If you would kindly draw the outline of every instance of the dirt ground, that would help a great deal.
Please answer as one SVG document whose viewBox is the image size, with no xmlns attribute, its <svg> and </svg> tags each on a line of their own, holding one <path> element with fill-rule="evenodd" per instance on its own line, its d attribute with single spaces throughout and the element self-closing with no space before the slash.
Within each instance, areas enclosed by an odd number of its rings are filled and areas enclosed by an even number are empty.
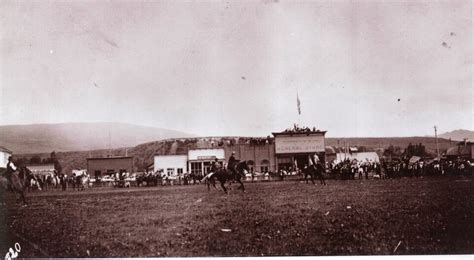
<svg viewBox="0 0 474 260">
<path fill-rule="evenodd" d="M 228 196 L 217 190 L 208 191 L 203 185 L 121 189 L 105 188 L 83 191 L 53 191 L 28 193 L 29 207 L 19 207 L 12 194 L 3 194 L 0 209 L 0 252 L 5 252 L 17 242 L 22 246 L 18 257 L 96 257 L 195 256 L 264 256 L 315 255 L 474 254 L 474 177 L 434 178 L 407 178 L 392 180 L 354 180 L 350 181 L 328 180 L 328 186 L 313 185 L 292 181 L 284 182 L 246 183 L 247 193 L 236 190 L 236 184 Z"/>
</svg>

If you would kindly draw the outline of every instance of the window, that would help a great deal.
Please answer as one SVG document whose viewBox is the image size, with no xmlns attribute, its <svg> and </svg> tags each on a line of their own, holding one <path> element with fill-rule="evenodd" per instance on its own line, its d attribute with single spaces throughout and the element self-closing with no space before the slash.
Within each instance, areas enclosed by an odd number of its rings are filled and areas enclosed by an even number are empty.
<svg viewBox="0 0 474 260">
<path fill-rule="evenodd" d="M 198 174 L 202 174 L 202 166 L 201 162 L 191 162 L 191 173 Z"/>
<path fill-rule="evenodd" d="M 265 159 L 261 161 L 261 168 L 260 166 L 261 172 L 265 173 L 268 172 L 269 168 L 269 161 L 266 159 Z"/>
<path fill-rule="evenodd" d="M 183 168 L 177 168 L 177 173 L 179 174 L 183 174 Z"/>
<path fill-rule="evenodd" d="M 174 168 L 167 168 L 167 175 L 169 176 L 173 176 L 174 174 Z"/>
</svg>

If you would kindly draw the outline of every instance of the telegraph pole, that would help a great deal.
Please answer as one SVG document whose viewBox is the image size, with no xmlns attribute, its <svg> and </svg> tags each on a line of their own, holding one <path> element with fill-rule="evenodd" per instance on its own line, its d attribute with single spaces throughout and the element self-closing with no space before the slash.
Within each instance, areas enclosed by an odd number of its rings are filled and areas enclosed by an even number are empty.
<svg viewBox="0 0 474 260">
<path fill-rule="evenodd" d="M 436 146 L 437 152 L 437 156 L 438 160 L 442 159 L 440 157 L 439 151 L 439 147 L 437 135 L 437 128 L 435 124 L 434 128 L 435 134 Z"/>
</svg>

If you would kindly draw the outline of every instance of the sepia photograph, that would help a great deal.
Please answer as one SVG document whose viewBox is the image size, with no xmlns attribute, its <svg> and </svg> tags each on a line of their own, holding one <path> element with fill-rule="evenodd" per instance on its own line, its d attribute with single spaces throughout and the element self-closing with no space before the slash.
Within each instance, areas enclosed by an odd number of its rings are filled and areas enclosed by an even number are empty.
<svg viewBox="0 0 474 260">
<path fill-rule="evenodd" d="M 30 258 L 295 257 L 426 257 L 474 259 L 474 167 L 473 0 L 432 1 L 422 0 L 165 0 L 0 0 L 0 252 L 7 259 Z"/>
</svg>

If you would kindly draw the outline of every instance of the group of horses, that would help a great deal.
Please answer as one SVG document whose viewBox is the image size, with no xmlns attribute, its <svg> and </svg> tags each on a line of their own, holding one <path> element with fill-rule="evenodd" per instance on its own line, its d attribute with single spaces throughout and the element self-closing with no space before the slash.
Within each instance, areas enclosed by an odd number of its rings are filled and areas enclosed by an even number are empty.
<svg viewBox="0 0 474 260">
<path fill-rule="evenodd" d="M 52 189 L 57 189 L 61 186 L 65 187 L 67 181 L 72 184 L 73 190 L 84 190 L 89 183 L 89 179 L 87 175 L 83 175 L 67 178 L 63 175 L 62 177 L 52 174 L 46 176 L 42 178 L 34 174 L 27 167 L 23 166 L 11 173 L 10 181 L 6 176 L 0 176 L 0 187 L 2 192 L 11 191 L 17 195 L 17 200 L 20 201 L 21 200 L 26 207 L 27 203 L 25 193 L 27 191 L 39 190 L 37 191 Z"/>
</svg>

